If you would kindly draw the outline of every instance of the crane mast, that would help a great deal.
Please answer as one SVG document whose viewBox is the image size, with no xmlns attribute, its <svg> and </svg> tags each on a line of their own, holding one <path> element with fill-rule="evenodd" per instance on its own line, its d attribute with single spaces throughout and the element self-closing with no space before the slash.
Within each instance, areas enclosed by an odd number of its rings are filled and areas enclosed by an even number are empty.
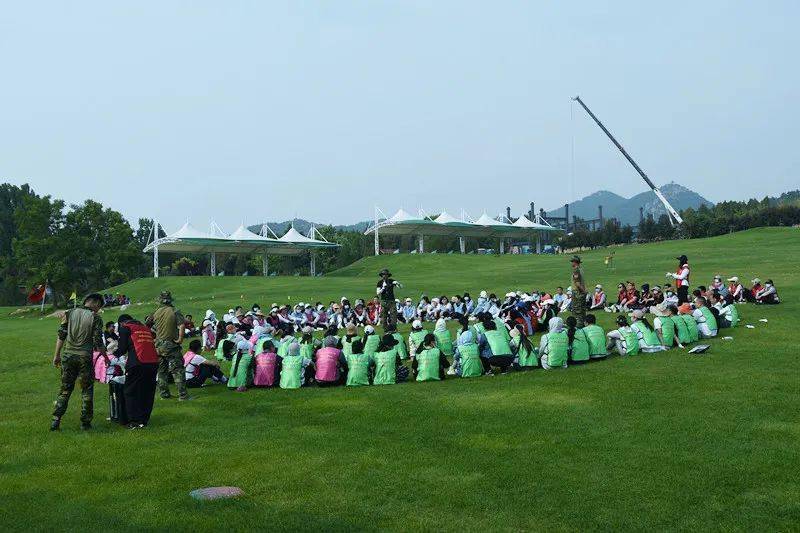
<svg viewBox="0 0 800 533">
<path fill-rule="evenodd" d="M 593 120 L 603 131 L 639 174 L 655 194 L 662 203 L 667 211 L 670 221 L 672 225 L 684 223 L 682 218 L 669 202 L 660 190 L 649 178 L 646 174 L 624 148 L 578 96 L 572 99 L 578 102 Z"/>
</svg>

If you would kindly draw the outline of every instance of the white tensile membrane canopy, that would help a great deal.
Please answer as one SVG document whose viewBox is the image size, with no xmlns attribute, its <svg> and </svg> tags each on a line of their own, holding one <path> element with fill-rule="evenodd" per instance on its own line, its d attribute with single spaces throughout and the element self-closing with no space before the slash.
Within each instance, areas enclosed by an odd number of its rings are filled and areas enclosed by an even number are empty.
<svg viewBox="0 0 800 533">
<path fill-rule="evenodd" d="M 227 235 L 220 230 L 210 233 L 203 232 L 195 228 L 188 221 L 179 229 L 173 233 L 155 240 L 147 244 L 143 251 L 150 252 L 157 247 L 160 252 L 175 253 L 266 253 L 272 255 L 298 255 L 310 249 L 338 247 L 338 244 L 304 236 L 292 226 L 283 237 L 275 238 L 257 234 L 246 228 L 243 224 L 232 233 Z"/>
<path fill-rule="evenodd" d="M 474 221 L 468 221 L 465 216 L 460 220 L 444 211 L 435 218 L 424 215 L 413 216 L 401 208 L 393 215 L 382 220 L 378 220 L 366 230 L 364 234 L 374 234 L 376 230 L 381 235 L 389 235 L 396 236 L 400 235 L 429 236 L 442 235 L 460 237 L 471 237 L 520 238 L 529 237 L 539 231 L 552 232 L 562 230 L 545 223 L 533 222 L 523 215 L 512 224 L 490 217 L 485 211 L 481 217 Z"/>
</svg>

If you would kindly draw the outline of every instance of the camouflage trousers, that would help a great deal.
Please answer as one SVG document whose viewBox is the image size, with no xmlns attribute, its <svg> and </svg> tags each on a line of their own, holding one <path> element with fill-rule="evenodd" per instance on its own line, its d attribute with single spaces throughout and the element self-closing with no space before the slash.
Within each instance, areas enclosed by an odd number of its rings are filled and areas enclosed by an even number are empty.
<svg viewBox="0 0 800 533">
<path fill-rule="evenodd" d="M 81 389 L 81 421 L 87 423 L 91 422 L 93 415 L 93 396 L 94 374 L 92 354 L 88 352 L 83 354 L 67 354 L 62 356 L 61 365 L 61 384 L 59 393 L 54 405 L 53 417 L 60 419 L 66 412 L 69 400 L 75 386 L 75 382 L 79 381 Z"/>
<path fill-rule="evenodd" d="M 159 356 L 159 360 L 157 374 L 157 381 L 159 392 L 162 397 L 170 397 L 170 392 L 168 384 L 169 375 L 172 375 L 177 388 L 179 396 L 183 398 L 188 395 L 185 383 L 185 372 L 180 345 L 170 341 L 162 341 L 156 342 L 156 349 Z"/>
<path fill-rule="evenodd" d="M 396 326 L 397 322 L 396 303 L 392 300 L 381 300 L 381 322 L 385 331 L 388 326 L 392 325 Z"/>
<path fill-rule="evenodd" d="M 586 309 L 587 305 L 586 300 L 586 293 L 576 293 L 571 303 L 571 313 L 576 319 L 577 324 L 575 325 L 579 328 L 583 328 L 585 325 Z"/>
</svg>

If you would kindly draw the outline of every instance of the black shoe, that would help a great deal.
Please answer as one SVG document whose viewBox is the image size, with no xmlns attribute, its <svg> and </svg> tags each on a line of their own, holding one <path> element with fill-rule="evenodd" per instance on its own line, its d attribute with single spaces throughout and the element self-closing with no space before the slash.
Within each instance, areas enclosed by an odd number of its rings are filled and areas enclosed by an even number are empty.
<svg viewBox="0 0 800 533">
<path fill-rule="evenodd" d="M 59 431 L 60 429 L 60 419 L 55 419 L 51 421 L 50 431 Z"/>
<path fill-rule="evenodd" d="M 82 422 L 80 426 L 80 429 L 86 431 L 84 430 L 88 430 L 92 429 L 92 426 L 90 422 Z"/>
<path fill-rule="evenodd" d="M 168 394 L 162 394 L 160 395 L 160 399 L 164 400 L 171 399 L 171 394 L 167 393 Z"/>
</svg>

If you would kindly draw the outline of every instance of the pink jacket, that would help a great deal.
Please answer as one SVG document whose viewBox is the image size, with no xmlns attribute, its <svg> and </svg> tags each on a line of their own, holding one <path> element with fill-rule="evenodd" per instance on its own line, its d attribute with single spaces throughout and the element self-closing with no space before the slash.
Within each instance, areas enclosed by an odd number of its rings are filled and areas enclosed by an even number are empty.
<svg viewBox="0 0 800 533">
<path fill-rule="evenodd" d="M 316 354 L 316 370 L 315 377 L 316 381 L 333 382 L 339 378 L 338 365 L 338 360 L 341 353 L 339 349 L 331 347 L 326 347 L 318 350 Z"/>
<path fill-rule="evenodd" d="M 261 387 L 271 387 L 275 385 L 275 380 L 277 359 L 277 355 L 274 353 L 263 352 L 255 357 L 254 386 Z"/>
</svg>

